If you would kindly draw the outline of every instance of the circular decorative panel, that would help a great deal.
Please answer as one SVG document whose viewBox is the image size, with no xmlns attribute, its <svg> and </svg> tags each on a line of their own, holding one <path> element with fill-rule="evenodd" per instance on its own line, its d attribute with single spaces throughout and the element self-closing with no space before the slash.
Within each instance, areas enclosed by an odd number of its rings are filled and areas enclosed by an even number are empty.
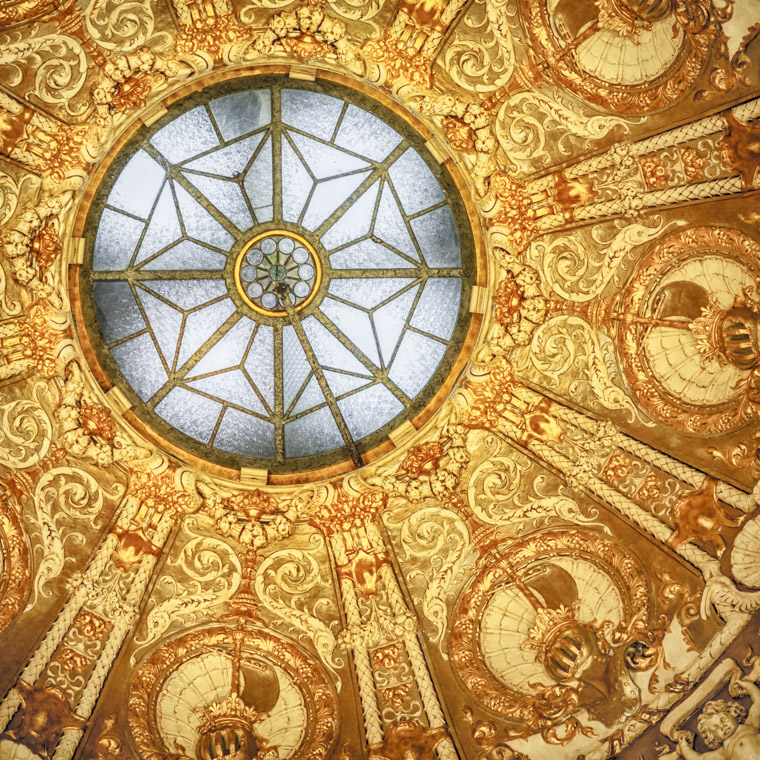
<svg viewBox="0 0 760 760">
<path fill-rule="evenodd" d="M 134 676 L 128 695 L 128 715 L 131 732 L 141 758 L 169 757 L 204 760 L 220 757 L 255 757 L 285 760 L 319 760 L 328 756 L 337 732 L 338 721 L 336 697 L 321 667 L 292 641 L 262 629 L 236 629 L 216 627 L 194 631 L 165 644 L 146 660 Z"/>
<path fill-rule="evenodd" d="M 367 96 L 332 82 L 307 83 L 276 76 L 261 76 L 215 85 L 176 103 L 162 119 L 138 132 L 110 165 L 89 212 L 86 262 L 82 269 L 81 293 L 91 342 L 107 375 L 129 395 L 135 413 L 166 439 L 196 455 L 225 466 L 257 465 L 277 474 L 317 468 L 352 459 L 355 466 L 401 422 L 420 413 L 448 377 L 461 350 L 470 321 L 467 306 L 475 269 L 472 230 L 453 178 L 425 147 L 425 139 L 400 115 Z"/>
</svg>

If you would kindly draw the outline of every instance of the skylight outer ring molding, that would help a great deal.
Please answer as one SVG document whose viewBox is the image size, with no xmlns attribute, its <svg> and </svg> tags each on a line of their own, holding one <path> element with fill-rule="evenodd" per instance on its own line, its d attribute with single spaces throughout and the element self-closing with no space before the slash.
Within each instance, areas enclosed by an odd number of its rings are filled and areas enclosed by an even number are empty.
<svg viewBox="0 0 760 760">
<path fill-rule="evenodd" d="M 227 93 L 267 86 L 267 78 L 289 73 L 290 66 L 244 67 L 199 79 L 190 84 L 184 84 L 147 107 L 143 112 L 155 110 L 157 102 L 168 110 L 146 129 L 138 113 L 127 123 L 90 179 L 78 207 L 73 226 L 73 237 L 85 237 L 86 261 L 84 265 L 70 264 L 69 280 L 75 321 L 83 352 L 99 385 L 107 392 L 116 383 L 133 406 L 122 416 L 139 433 L 159 447 L 187 463 L 220 477 L 239 480 L 241 470 L 259 467 L 268 470 L 268 484 L 285 485 L 317 481 L 356 469 L 344 448 L 306 460 L 288 459 L 289 467 L 279 470 L 266 460 L 248 458 L 237 454 L 210 457 L 202 445 L 171 427 L 153 413 L 135 413 L 134 406 L 142 403 L 109 359 L 106 349 L 96 350 L 88 331 L 95 330 L 94 309 L 80 288 L 88 272 L 87 256 L 91 257 L 96 229 L 93 219 L 99 220 L 106 196 L 98 191 L 108 176 L 120 171 L 137 148 L 129 150 L 142 133 L 151 135 L 182 112 L 189 110 L 198 102 L 182 102 L 181 111 L 174 107 L 194 94 L 211 87 L 220 89 L 210 97 L 219 97 Z M 373 101 L 391 112 L 397 123 L 392 123 L 435 173 L 454 212 L 461 244 L 464 270 L 471 278 L 463 280 L 460 310 L 452 342 L 460 331 L 458 353 L 449 346 L 440 365 L 425 387 L 425 392 L 416 398 L 412 415 L 401 413 L 378 431 L 361 440 L 362 464 L 370 464 L 396 448 L 389 436 L 400 425 L 411 425 L 418 430 L 429 421 L 447 398 L 465 368 L 477 343 L 483 316 L 468 310 L 471 287 L 485 287 L 488 267 L 480 221 L 468 185 L 451 157 L 442 162 L 423 145 L 436 137 L 431 130 L 387 95 L 362 82 L 328 70 L 317 70 L 316 82 L 290 81 L 282 83 L 283 89 L 309 89 L 330 94 L 334 85 L 354 91 L 357 105 L 371 111 Z M 204 92 L 203 103 L 210 99 Z M 405 437 L 404 447 L 411 441 Z"/>
</svg>

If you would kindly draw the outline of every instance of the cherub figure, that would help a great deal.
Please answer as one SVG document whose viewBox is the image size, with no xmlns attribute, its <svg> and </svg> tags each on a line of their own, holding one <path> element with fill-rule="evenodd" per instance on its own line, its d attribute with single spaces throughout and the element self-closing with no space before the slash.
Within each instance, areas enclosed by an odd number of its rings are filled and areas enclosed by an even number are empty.
<svg viewBox="0 0 760 760">
<path fill-rule="evenodd" d="M 685 760 L 760 760 L 760 688 L 750 680 L 738 680 L 735 685 L 751 697 L 752 703 L 749 711 L 737 703 L 720 700 L 714 700 L 707 703 L 698 720 L 697 729 L 702 739 L 711 751 L 704 753 L 697 753 L 689 744 L 685 737 L 679 740 L 678 749 Z"/>
</svg>

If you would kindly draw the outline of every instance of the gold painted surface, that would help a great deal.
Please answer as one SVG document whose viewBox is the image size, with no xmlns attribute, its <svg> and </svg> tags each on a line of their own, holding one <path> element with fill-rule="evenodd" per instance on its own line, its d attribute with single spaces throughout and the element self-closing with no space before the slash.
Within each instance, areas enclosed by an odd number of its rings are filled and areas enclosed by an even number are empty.
<svg viewBox="0 0 760 760">
<path fill-rule="evenodd" d="M 757 744 L 760 516 L 754 490 L 758 477 L 758 321 L 760 23 L 752 1 L 427 2 L 240 0 L 86 0 L 56 4 L 23 0 L 0 9 L 0 642 L 0 758 L 10 760 L 206 760 L 213 745 L 226 757 L 456 760 L 585 760 L 733 756 Z M 82 238 L 88 205 L 109 164 L 145 119 L 208 84 L 264 71 L 337 81 L 378 98 L 441 148 L 482 244 L 475 281 L 486 290 L 485 313 L 474 318 L 454 372 L 398 445 L 380 445 L 358 471 L 342 465 L 304 477 L 270 476 L 267 486 L 242 486 L 237 470 L 210 467 L 179 451 L 112 405 L 78 313 L 75 238 Z"/>
</svg>

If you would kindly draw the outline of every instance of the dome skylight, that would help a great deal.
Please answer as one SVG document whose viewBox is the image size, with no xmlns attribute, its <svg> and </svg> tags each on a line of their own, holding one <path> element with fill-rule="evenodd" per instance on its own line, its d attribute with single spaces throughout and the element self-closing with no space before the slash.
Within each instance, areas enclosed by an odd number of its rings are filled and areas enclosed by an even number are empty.
<svg viewBox="0 0 760 760">
<path fill-rule="evenodd" d="M 423 139 L 401 118 L 372 99 L 336 84 L 299 82 L 282 77 L 259 77 L 209 88 L 176 104 L 162 120 L 138 133 L 112 165 L 89 213 L 87 262 L 83 268 L 83 306 L 90 315 L 90 335 L 104 369 L 133 399 L 135 412 L 167 438 L 198 455 L 224 465 L 260 465 L 276 473 L 309 469 L 351 458 L 358 465 L 364 452 L 381 442 L 393 428 L 425 407 L 448 374 L 461 348 L 468 324 L 467 302 L 474 271 L 471 231 L 453 181 L 426 150 Z"/>
</svg>

